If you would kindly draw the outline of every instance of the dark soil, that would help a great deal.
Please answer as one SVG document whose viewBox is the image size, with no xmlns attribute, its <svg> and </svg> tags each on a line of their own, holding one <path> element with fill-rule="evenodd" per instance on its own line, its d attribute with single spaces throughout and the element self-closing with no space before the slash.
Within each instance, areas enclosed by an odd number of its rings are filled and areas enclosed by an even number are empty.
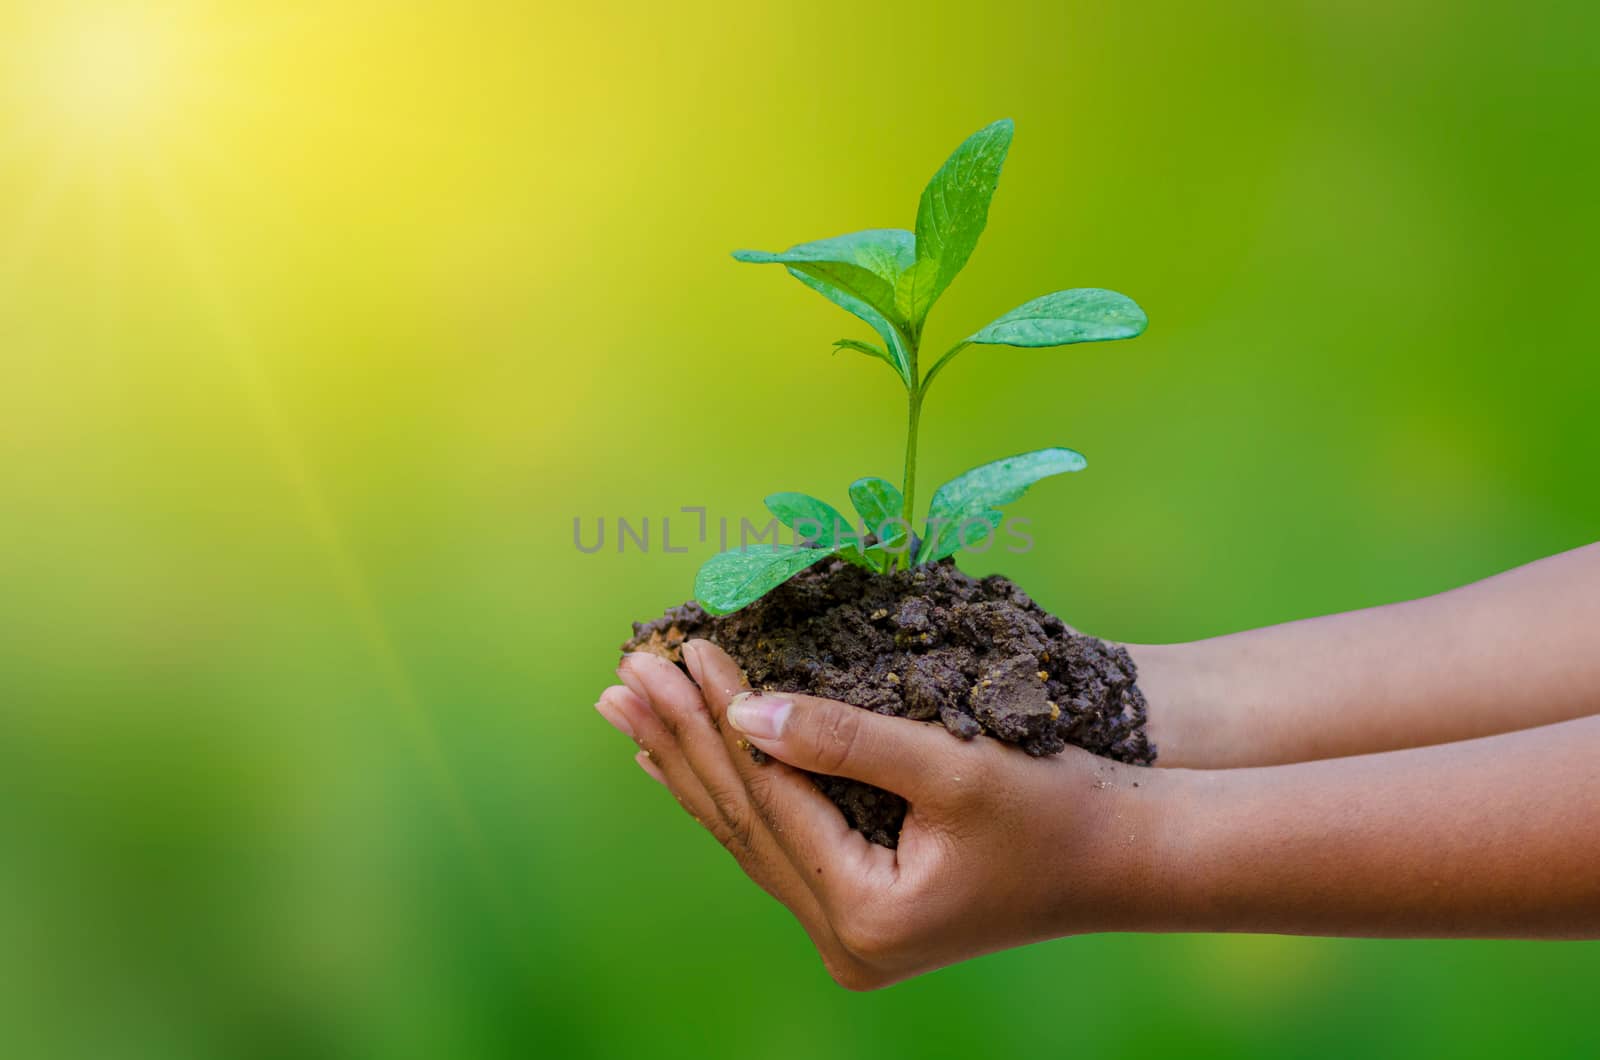
<svg viewBox="0 0 1600 1060">
<path fill-rule="evenodd" d="M 623 651 L 652 651 L 682 665 L 680 646 L 688 639 L 705 638 L 718 644 L 744 668 L 752 689 L 800 692 L 839 700 L 880 713 L 942 723 L 955 736 L 970 740 L 981 733 L 1014 744 L 1034 757 L 1059 753 L 1068 743 L 1128 764 L 1150 765 L 1156 755 L 1144 732 L 1147 710 L 1132 661 L 1124 648 L 1073 631 L 1002 576 L 973 579 L 948 562 L 884 576 L 832 559 L 807 570 L 753 604 L 730 615 L 715 618 L 691 601 L 653 621 L 637 624 Z M 907 806 L 901 797 L 846 778 L 815 776 L 818 786 L 837 804 L 851 825 L 877 844 L 895 847 Z"/>
</svg>

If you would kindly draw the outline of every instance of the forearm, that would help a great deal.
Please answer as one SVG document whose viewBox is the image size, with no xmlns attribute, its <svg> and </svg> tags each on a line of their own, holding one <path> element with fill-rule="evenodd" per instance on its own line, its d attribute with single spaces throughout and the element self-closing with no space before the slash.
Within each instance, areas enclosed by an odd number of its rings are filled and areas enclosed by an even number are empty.
<svg viewBox="0 0 1600 1060">
<path fill-rule="evenodd" d="M 1150 709 L 1149 733 L 1158 750 L 1158 765 L 1215 768 L 1285 763 L 1463 740 L 1600 713 L 1600 544 L 1539 561 L 1468 586 L 1425 599 L 1281 625 L 1189 644 L 1130 647 Z"/>
<path fill-rule="evenodd" d="M 1600 938 L 1600 718 L 1590 718 L 1474 741 L 1337 760 L 1256 769 L 1164 772 L 1128 795 L 1150 815 L 1156 864 L 1149 871 L 1149 926 L 1158 929 L 1364 936 Z"/>
</svg>

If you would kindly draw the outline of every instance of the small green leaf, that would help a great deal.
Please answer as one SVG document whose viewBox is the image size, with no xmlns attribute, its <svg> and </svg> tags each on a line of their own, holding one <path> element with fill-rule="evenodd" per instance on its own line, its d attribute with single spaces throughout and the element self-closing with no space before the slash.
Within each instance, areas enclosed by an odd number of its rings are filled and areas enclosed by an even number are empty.
<svg viewBox="0 0 1600 1060">
<path fill-rule="evenodd" d="M 733 257 L 741 262 L 784 264 L 794 277 L 869 324 L 884 340 L 890 355 L 886 360 L 910 386 L 909 357 L 904 337 L 905 323 L 895 310 L 895 293 L 900 274 L 915 262 L 913 233 L 898 229 L 871 229 L 798 245 L 780 253 L 745 250 L 734 251 Z"/>
<path fill-rule="evenodd" d="M 972 343 L 1006 345 L 1021 347 L 1048 347 L 1087 342 L 1134 338 L 1145 330 L 1148 320 L 1143 310 L 1130 298 L 1110 290 L 1086 288 L 1059 291 L 1034 299 L 996 319 L 966 340 Z"/>
<path fill-rule="evenodd" d="M 788 271 L 795 278 L 868 324 L 882 337 L 890 353 L 887 361 L 905 385 L 911 388 L 910 355 L 901 327 L 868 303 L 852 297 L 841 290 L 791 266 Z"/>
<path fill-rule="evenodd" d="M 708 560 L 699 570 L 695 584 L 695 597 L 710 614 L 720 615 L 739 610 L 802 571 L 834 553 L 829 550 L 804 548 L 783 545 L 771 546 L 760 545 L 721 553 Z"/>
<path fill-rule="evenodd" d="M 889 353 L 881 347 L 868 342 L 851 339 L 841 339 L 834 342 L 835 350 L 847 349 L 862 353 L 875 358 L 883 360 L 898 371 L 898 367 Z"/>
<path fill-rule="evenodd" d="M 989 208 L 1014 133 L 1011 119 L 1002 119 L 973 134 L 952 154 L 931 179 L 921 197 L 915 225 L 915 263 L 900 276 L 896 284 L 895 307 L 913 334 L 918 333 L 931 307 L 967 263 L 985 227 Z"/>
<path fill-rule="evenodd" d="M 834 552 L 837 557 L 856 566 L 872 571 L 881 573 L 886 569 L 881 555 L 875 548 L 863 553 L 851 547 Z"/>
<path fill-rule="evenodd" d="M 765 497 L 764 504 L 781 523 L 796 533 L 801 540 L 815 542 L 818 547 L 832 549 L 842 546 L 853 548 L 859 545 L 859 539 L 852 522 L 836 509 L 820 499 L 798 492 L 779 492 Z"/>
<path fill-rule="evenodd" d="M 869 569 L 878 573 L 885 573 L 889 571 L 894 561 L 897 557 L 892 555 L 879 546 L 875 545 L 865 550 L 862 556 L 862 563 Z"/>
<path fill-rule="evenodd" d="M 941 486 L 931 501 L 927 531 L 917 558 L 918 563 L 937 562 L 962 548 L 978 545 L 1000 524 L 1001 516 L 996 507 L 1019 499 L 1031 485 L 1044 478 L 1063 473 L 1083 470 L 1087 460 L 1080 454 L 1067 448 L 1049 448 L 996 461 L 973 469 Z"/>
<path fill-rule="evenodd" d="M 904 498 L 898 487 L 883 478 L 868 477 L 857 480 L 849 488 L 849 494 L 853 505 L 863 521 L 863 529 L 878 536 L 883 550 L 893 551 L 903 543 L 908 530 L 903 521 Z"/>
</svg>

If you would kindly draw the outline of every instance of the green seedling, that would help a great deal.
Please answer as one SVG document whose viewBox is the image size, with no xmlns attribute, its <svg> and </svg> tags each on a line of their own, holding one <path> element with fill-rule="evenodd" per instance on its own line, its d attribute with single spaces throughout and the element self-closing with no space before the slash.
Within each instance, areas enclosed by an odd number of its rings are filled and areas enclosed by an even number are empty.
<svg viewBox="0 0 1600 1060">
<path fill-rule="evenodd" d="M 1095 288 L 1062 290 L 1028 301 L 954 344 L 923 374 L 919 361 L 925 322 L 933 305 L 967 263 L 986 225 L 989 208 L 1014 131 L 1008 118 L 989 125 L 963 142 L 929 181 L 921 197 L 913 230 L 872 229 L 798 245 L 779 253 L 739 250 L 732 255 L 741 262 L 782 264 L 793 277 L 870 325 L 882 343 L 843 338 L 834 345 L 882 360 L 899 377 L 909 397 L 904 469 L 900 487 L 881 478 L 862 478 L 848 492 L 866 536 L 830 504 L 800 493 L 777 493 L 765 499 L 769 510 L 796 535 L 797 544 L 758 545 L 724 552 L 710 559 L 698 572 L 694 594 L 707 611 L 719 615 L 740 609 L 822 559 L 833 555 L 880 573 L 937 562 L 964 548 L 977 548 L 1002 524 L 999 506 L 1017 500 L 1035 481 L 1085 468 L 1084 456 L 1067 448 L 1048 448 L 979 466 L 942 485 L 933 495 L 920 536 L 913 533 L 918 432 L 923 402 L 930 386 L 951 359 L 974 345 L 1045 347 L 1132 338 L 1145 331 L 1147 316 L 1134 301 L 1117 292 Z"/>
</svg>

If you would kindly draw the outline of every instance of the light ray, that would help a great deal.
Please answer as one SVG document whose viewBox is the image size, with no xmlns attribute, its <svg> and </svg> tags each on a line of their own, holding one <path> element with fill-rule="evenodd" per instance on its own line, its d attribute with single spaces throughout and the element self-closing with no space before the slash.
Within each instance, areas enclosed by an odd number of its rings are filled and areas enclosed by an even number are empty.
<svg viewBox="0 0 1600 1060">
<path fill-rule="evenodd" d="M 8 245 L 0 248 L 0 319 L 8 311 L 20 288 L 24 270 L 29 263 L 41 237 L 60 206 L 66 184 L 67 161 L 58 153 L 48 163 L 43 176 L 22 208 L 11 231 Z"/>
<path fill-rule="evenodd" d="M 219 281 L 219 262 L 204 240 L 171 175 L 158 159 L 146 154 L 141 166 L 158 211 L 167 223 L 199 300 L 204 304 L 221 348 L 240 380 L 274 462 L 290 490 L 312 536 L 324 555 L 336 588 L 374 661 L 388 697 L 400 710 L 404 727 L 476 868 L 503 914 L 514 908 L 509 891 L 494 866 L 480 825 L 466 800 L 457 777 L 439 741 L 434 720 L 395 644 L 387 623 L 331 509 L 309 459 L 292 430 L 250 333 Z"/>
</svg>

